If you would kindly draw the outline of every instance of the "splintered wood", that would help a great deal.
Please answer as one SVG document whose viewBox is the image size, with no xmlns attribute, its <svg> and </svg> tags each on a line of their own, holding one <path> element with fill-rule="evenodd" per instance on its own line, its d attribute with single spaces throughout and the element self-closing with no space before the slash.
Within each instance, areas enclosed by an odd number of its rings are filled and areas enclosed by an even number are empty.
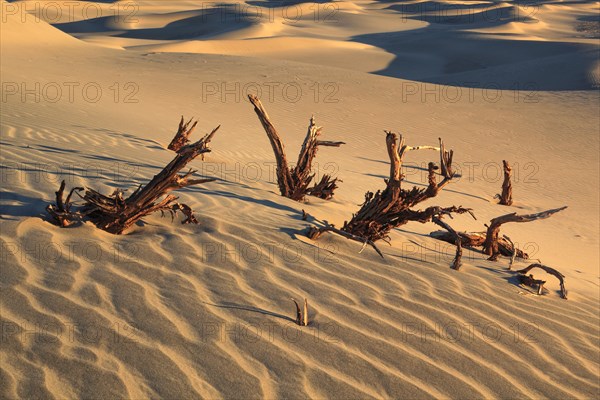
<svg viewBox="0 0 600 400">
<path fill-rule="evenodd" d="M 300 202 L 307 195 L 318 197 L 326 200 L 331 199 L 337 186 L 338 179 L 326 174 L 322 176 L 320 181 L 311 187 L 309 187 L 315 176 L 313 169 L 313 162 L 319 146 L 338 147 L 346 143 L 339 141 L 327 141 L 319 140 L 322 128 L 316 125 L 314 117 L 310 119 L 308 130 L 295 167 L 291 168 L 288 163 L 283 143 L 260 100 L 255 95 L 249 95 L 248 97 L 270 141 L 277 162 L 277 180 L 281 195 Z"/>
<path fill-rule="evenodd" d="M 452 169 L 453 152 L 445 149 L 443 141 L 439 139 L 440 147 L 424 146 L 416 146 L 410 147 L 406 145 L 402 136 L 386 130 L 386 144 L 390 162 L 390 169 L 389 178 L 385 180 L 386 187 L 383 191 L 371 192 L 366 193 L 364 202 L 356 214 L 339 229 L 329 225 L 321 228 L 312 227 L 309 232 L 308 237 L 315 239 L 324 232 L 333 232 L 352 240 L 363 243 L 363 247 L 368 244 L 376 250 L 379 255 L 383 257 L 382 253 L 375 245 L 376 240 L 382 240 L 389 242 L 389 232 L 393 229 L 412 221 L 424 223 L 451 213 L 466 213 L 472 210 L 454 206 L 448 207 L 432 206 L 422 210 L 416 210 L 412 209 L 415 205 L 435 196 L 451 181 L 454 176 Z M 438 184 L 436 176 L 437 166 L 431 161 L 428 166 L 428 186 L 424 188 L 413 187 L 407 190 L 400 187 L 404 177 L 401 172 L 401 168 L 404 154 L 409 150 L 419 150 L 421 149 L 434 149 L 440 152 L 440 167 L 443 180 Z"/>
<path fill-rule="evenodd" d="M 87 187 L 83 196 L 84 203 L 80 211 L 71 211 L 70 198 L 74 190 L 83 190 L 83 188 L 74 188 L 69 195 L 65 203 L 61 202 L 65 184 L 63 180 L 57 195 L 56 205 L 49 205 L 47 209 L 49 213 L 60 226 L 66 227 L 73 221 L 87 217 L 101 229 L 114 234 L 120 234 L 144 217 L 154 212 L 169 213 L 173 216 L 178 212 L 184 214 L 185 218 L 182 223 L 198 223 L 193 211 L 188 205 L 176 202 L 177 197 L 168 193 L 174 190 L 212 181 L 215 179 L 191 179 L 196 170 L 190 170 L 182 175 L 178 173 L 199 155 L 210 152 L 208 146 L 218 127 L 198 141 L 178 148 L 176 156 L 159 174 L 155 175 L 151 181 L 144 186 L 140 185 L 129 197 L 125 198 L 122 190 L 117 189 L 110 195 L 104 195 L 93 189 Z M 187 124 L 180 124 L 181 130 L 186 130 Z"/>
<path fill-rule="evenodd" d="M 295 322 L 300 326 L 309 326 L 308 311 L 308 303 L 306 297 L 304 300 L 304 305 L 302 311 L 300 307 L 300 306 L 296 300 L 292 298 L 293 303 L 294 302 L 296 309 L 296 317 Z"/>
</svg>

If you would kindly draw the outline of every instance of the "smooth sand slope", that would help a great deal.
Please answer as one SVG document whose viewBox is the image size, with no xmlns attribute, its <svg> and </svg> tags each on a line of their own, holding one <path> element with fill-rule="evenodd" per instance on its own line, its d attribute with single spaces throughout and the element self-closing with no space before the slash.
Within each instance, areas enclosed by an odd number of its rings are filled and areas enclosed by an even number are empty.
<svg viewBox="0 0 600 400">
<path fill-rule="evenodd" d="M 43 21 L 3 12 L 1 37 L 2 103 L 0 141 L 2 191 L 0 196 L 1 298 L 0 398 L 597 398 L 599 394 L 599 142 L 597 68 L 592 53 L 598 50 L 596 22 L 588 18 L 598 3 L 539 3 L 539 28 L 524 22 L 453 25 L 406 17 L 403 2 L 339 2 L 340 21 L 334 27 L 305 20 L 302 24 L 242 22 L 238 25 L 187 23 L 205 12 L 193 1 L 140 2 L 137 25 L 126 26 L 110 19 L 66 18 L 55 28 Z M 569 208 L 547 220 L 507 226 L 501 230 L 535 257 L 565 273 L 570 300 L 559 299 L 557 281 L 547 275 L 549 293 L 541 298 L 517 284 L 504 259 L 495 263 L 476 251 L 466 251 L 460 272 L 449 269 L 455 248 L 427 237 L 435 225 L 408 224 L 392 233 L 392 246 L 380 244 L 386 259 L 345 239 L 327 235 L 313 243 L 303 235 L 307 227 L 325 220 L 339 225 L 356 210 L 366 191 L 381 188 L 388 169 L 383 128 L 403 132 L 410 144 L 436 144 L 440 135 L 453 150 L 462 177 L 425 205 L 460 205 L 475 209 L 478 221 L 460 215 L 449 222 L 458 229 L 481 230 L 490 218 L 509 212 L 531 213 L 568 204 Z M 69 186 L 88 186 L 107 192 L 148 182 L 174 155 L 166 149 L 181 115 L 199 117 L 197 137 L 222 123 L 205 160 L 191 163 L 200 176 L 218 177 L 218 181 L 179 192 L 180 199 L 196 209 L 201 224 L 189 226 L 155 214 L 121 237 L 108 234 L 88 224 L 63 230 L 46 221 L 44 209 L 63 178 Z M 332 201 L 293 202 L 278 195 L 271 147 L 244 94 L 258 90 L 293 159 L 302 141 L 311 114 L 324 129 L 324 139 L 346 141 L 345 147 L 319 150 L 319 173 L 333 172 L 344 181 Z M 515 164 L 514 207 L 497 206 L 502 158 Z M 410 152 L 405 170 L 409 184 L 426 185 L 423 163 L 437 158 L 436 152 Z M 310 300 L 312 325 L 303 329 L 294 325 L 291 297 Z M 536 83 L 544 91 L 512 90 L 506 83 Z M 455 87 L 438 85 L 456 78 L 485 84 Z M 482 2 L 453 2 L 451 6 L 477 12 Z M 504 90 L 485 88 L 494 78 Z M 493 7 L 523 7 L 514 3 L 497 3 Z M 98 7 L 108 10 L 114 2 L 101 2 Z M 303 222 L 302 208 L 313 217 Z M 266 10 L 270 2 L 252 2 Z"/>
</svg>

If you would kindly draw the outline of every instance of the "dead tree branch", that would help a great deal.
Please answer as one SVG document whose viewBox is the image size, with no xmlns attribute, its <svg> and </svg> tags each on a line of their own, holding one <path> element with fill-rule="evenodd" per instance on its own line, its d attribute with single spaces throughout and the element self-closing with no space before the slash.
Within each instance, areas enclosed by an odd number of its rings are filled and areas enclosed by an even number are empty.
<svg viewBox="0 0 600 400">
<path fill-rule="evenodd" d="M 483 250 L 485 254 L 490 255 L 492 259 L 496 258 L 499 253 L 500 255 L 499 246 L 499 240 L 498 238 L 501 225 L 510 222 L 529 222 L 550 217 L 552 215 L 567 208 L 566 206 L 560 208 L 548 210 L 539 213 L 524 215 L 518 215 L 515 213 L 508 214 L 497 217 L 491 220 L 488 228 L 486 234 L 485 242 L 483 244 L 484 249 Z"/>
<path fill-rule="evenodd" d="M 490 256 L 489 260 L 496 261 L 499 255 L 511 257 L 510 270 L 516 257 L 523 259 L 528 259 L 528 255 L 522 250 L 518 249 L 510 239 L 505 235 L 499 238 L 499 229 L 502 224 L 509 222 L 527 222 L 547 218 L 553 214 L 567 208 L 566 206 L 561 208 L 550 210 L 535 214 L 525 215 L 518 215 L 515 213 L 505 215 L 492 219 L 488 227 L 487 232 L 457 232 L 442 221 L 436 223 L 446 229 L 446 232 L 440 231 L 431 232 L 429 236 L 454 244 L 456 241 L 456 234 L 460 235 L 462 247 L 477 247 L 484 246 L 483 253 Z M 492 251 L 486 250 L 486 245 L 493 249 Z"/>
<path fill-rule="evenodd" d="M 542 295 L 544 291 L 544 285 L 546 281 L 535 279 L 535 277 L 531 274 L 529 275 L 518 275 L 519 283 L 534 288 L 538 287 L 537 288 L 537 293 L 538 295 Z"/>
<path fill-rule="evenodd" d="M 48 205 L 46 208 L 47 212 L 51 215 L 57 224 L 62 227 L 67 227 L 75 220 L 81 218 L 80 214 L 71 212 L 71 198 L 74 192 L 85 190 L 81 187 L 72 188 L 65 201 L 63 201 L 64 192 L 66 184 L 64 179 L 63 180 L 58 191 L 55 192 L 56 198 L 56 205 Z"/>
<path fill-rule="evenodd" d="M 294 302 L 296 309 L 296 317 L 295 322 L 300 326 L 308 326 L 309 322 L 308 315 L 308 305 L 307 300 L 305 297 L 303 310 L 302 311 L 300 307 L 296 300 L 292 298 L 293 303 Z"/>
<path fill-rule="evenodd" d="M 84 214 L 101 229 L 114 234 L 120 234 L 147 215 L 159 211 L 163 213 L 167 212 L 173 217 L 177 212 L 181 212 L 186 217 L 182 223 L 198 223 L 191 208 L 187 205 L 176 202 L 177 197 L 168 193 L 172 191 L 190 186 L 212 181 L 215 179 L 192 179 L 191 177 L 196 171 L 192 170 L 180 175 L 180 171 L 199 155 L 210 151 L 208 144 L 218 129 L 218 127 L 197 142 L 181 147 L 172 161 L 146 185 L 138 188 L 129 197 L 125 198 L 122 191 L 118 189 L 110 195 L 104 195 L 93 189 L 87 188 L 83 196 L 84 204 L 82 208 L 82 213 L 74 213 L 69 210 L 69 205 L 63 206 L 61 198 L 64 187 L 64 181 L 57 193 L 57 206 L 48 206 L 48 212 L 58 221 L 61 226 L 67 226 L 59 219 L 66 217 L 62 213 L 67 213 L 70 219 Z"/>
<path fill-rule="evenodd" d="M 499 204 L 509 206 L 513 204 L 512 193 L 512 185 L 511 181 L 512 169 L 506 160 L 503 160 L 503 164 L 504 178 L 502 186 L 502 193 L 495 196 L 499 199 Z"/>
<path fill-rule="evenodd" d="M 277 163 L 277 180 L 281 195 L 299 201 L 303 200 L 307 194 L 329 200 L 337 186 L 338 179 L 324 174 L 320 182 L 309 188 L 309 186 L 315 175 L 312 170 L 312 164 L 319 146 L 340 147 L 344 142 L 323 141 L 318 139 L 322 128 L 316 125 L 314 117 L 311 118 L 306 136 L 298 157 L 298 161 L 293 169 L 289 167 L 283 143 L 258 97 L 251 95 L 247 95 L 270 141 Z"/>
<path fill-rule="evenodd" d="M 442 227 L 448 231 L 454 237 L 456 248 L 456 253 L 451 267 L 456 270 L 459 270 L 462 264 L 461 260 L 462 258 L 462 247 L 463 239 L 460 233 L 456 231 L 449 225 L 440 218 L 438 217 L 433 217 L 431 221 Z M 474 219 L 476 219 L 474 214 L 471 211 L 470 213 Z"/>
<path fill-rule="evenodd" d="M 315 238 L 325 231 L 331 231 L 353 240 L 363 243 L 363 248 L 367 243 L 373 247 L 382 255 L 380 251 L 374 246 L 374 242 L 382 239 L 389 242 L 389 232 L 393 229 L 412 221 L 424 223 L 436 218 L 453 213 L 466 213 L 472 210 L 454 206 L 445 208 L 437 206 L 428 207 L 424 210 L 414 210 L 410 208 L 417 204 L 437 195 L 442 188 L 453 178 L 452 163 L 453 152 L 445 150 L 443 142 L 439 138 L 440 148 L 429 146 L 418 146 L 410 147 L 406 145 L 402 136 L 386 130 L 386 143 L 390 164 L 389 178 L 385 180 L 386 187 L 383 191 L 371 192 L 366 193 L 364 202 L 357 213 L 339 229 L 329 227 L 311 229 L 309 236 Z M 438 184 L 435 171 L 439 168 L 431 161 L 428 166 L 428 186 L 424 188 L 414 187 L 408 190 L 401 188 L 403 177 L 401 170 L 404 154 L 409 150 L 418 150 L 420 149 L 435 149 L 440 152 L 440 156 L 442 181 Z"/>
<path fill-rule="evenodd" d="M 512 241 L 507 235 L 503 235 L 503 237 L 513 248 L 513 252 L 510 259 L 509 263 L 508 270 L 512 270 L 512 267 L 515 261 L 517 255 L 517 251 L 516 247 Z"/>
<path fill-rule="evenodd" d="M 182 115 L 179 125 L 178 130 L 176 134 L 168 146 L 168 149 L 177 152 L 183 147 L 189 144 L 190 142 L 189 138 L 192 133 L 197 125 L 198 121 L 193 122 L 193 118 L 186 123 Z"/>
<path fill-rule="evenodd" d="M 542 264 L 536 263 L 530 265 L 524 269 L 515 271 L 520 274 L 525 275 L 532 269 L 535 268 L 539 268 L 545 271 L 545 272 L 554 276 L 559 280 L 560 284 L 560 289 L 561 297 L 566 300 L 567 298 L 567 291 L 565 287 L 565 276 L 561 273 L 555 269 Z M 542 285 L 546 282 L 544 281 L 537 281 L 537 280 L 533 282 Z M 541 288 L 538 290 L 538 294 L 541 294 L 542 289 Z M 533 279 L 532 275 L 529 276 Z"/>
</svg>

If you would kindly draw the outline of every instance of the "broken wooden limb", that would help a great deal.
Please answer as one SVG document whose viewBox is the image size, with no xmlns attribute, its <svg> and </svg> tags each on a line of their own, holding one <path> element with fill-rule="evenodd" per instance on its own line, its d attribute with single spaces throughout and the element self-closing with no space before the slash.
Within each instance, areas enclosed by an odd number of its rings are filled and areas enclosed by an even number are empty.
<svg viewBox="0 0 600 400">
<path fill-rule="evenodd" d="M 503 164 L 504 178 L 502 186 L 502 193 L 495 196 L 499 199 L 499 204 L 509 206 L 513 204 L 512 193 L 512 188 L 511 179 L 512 169 L 506 160 L 503 160 Z"/>
<path fill-rule="evenodd" d="M 455 257 L 451 266 L 452 269 L 459 270 L 462 264 L 461 260 L 462 258 L 462 242 L 463 240 L 460 234 L 456 231 L 449 225 L 440 218 L 438 217 L 433 217 L 432 222 L 446 229 L 449 233 L 453 235 L 455 240 L 456 250 Z M 471 212 L 469 213 L 476 219 L 475 215 Z"/>
<path fill-rule="evenodd" d="M 309 325 L 308 310 L 308 303 L 306 297 L 304 301 L 303 313 L 302 324 L 303 326 L 307 326 Z"/>
<path fill-rule="evenodd" d="M 499 240 L 498 238 L 501 225 L 510 222 L 528 222 L 547 218 L 554 214 L 567 208 L 566 206 L 555 209 L 547 210 L 539 213 L 524 215 L 518 215 L 515 213 L 508 214 L 497 217 L 491 220 L 486 234 L 486 238 L 484 244 L 484 253 L 491 256 L 497 256 L 499 253 Z"/>
<path fill-rule="evenodd" d="M 452 264 L 452 269 L 459 270 L 462 264 L 461 260 L 462 256 L 462 242 L 460 236 L 456 235 L 456 252 L 455 257 Z"/>
<path fill-rule="evenodd" d="M 327 175 L 323 176 L 320 182 L 311 188 L 309 186 L 315 175 L 312 170 L 312 164 L 319 146 L 339 147 L 345 142 L 324 141 L 318 139 L 322 128 L 316 125 L 314 117 L 311 118 L 306 136 L 300 151 L 297 163 L 293 169 L 289 167 L 283 143 L 258 97 L 251 95 L 247 95 L 270 141 L 277 163 L 277 180 L 281 195 L 299 201 L 304 199 L 307 194 L 325 199 L 329 199 L 333 196 L 333 192 L 337 187 L 336 183 L 338 180 Z"/>
<path fill-rule="evenodd" d="M 534 263 L 523 269 L 516 271 L 518 273 L 524 275 L 528 273 L 531 269 L 535 268 L 539 268 L 543 270 L 547 273 L 554 276 L 559 280 L 560 284 L 560 289 L 561 297 L 566 300 L 567 298 L 567 291 L 565 287 L 565 276 L 557 270 L 555 269 L 539 263 Z M 542 285 L 546 282 L 542 281 Z"/>
<path fill-rule="evenodd" d="M 46 208 L 47 212 L 52 216 L 59 226 L 66 227 L 70 225 L 73 221 L 81 218 L 81 214 L 71 212 L 71 198 L 74 192 L 84 190 L 84 188 L 78 187 L 72 188 L 64 202 L 63 200 L 64 192 L 66 185 L 65 179 L 60 184 L 59 190 L 55 192 L 56 200 L 56 205 L 48 205 Z"/>
<path fill-rule="evenodd" d="M 117 189 L 110 195 L 104 195 L 93 189 L 87 188 L 83 197 L 84 203 L 82 208 L 83 214 L 87 217 L 101 229 L 114 234 L 121 234 L 135 223 L 145 216 L 155 212 L 168 213 L 173 217 L 179 211 L 187 217 L 181 223 L 198 223 L 191 208 L 187 205 L 176 202 L 177 197 L 168 193 L 175 190 L 202 183 L 213 181 L 215 179 L 192 179 L 191 177 L 195 171 L 191 170 L 181 175 L 178 173 L 199 155 L 210 151 L 208 144 L 218 129 L 218 127 L 197 142 L 181 147 L 172 161 L 146 185 L 138 187 L 129 197 L 125 198 L 122 191 Z M 54 208 L 49 207 L 49 213 L 53 216 Z M 56 209 L 60 207 L 58 201 Z"/>
<path fill-rule="evenodd" d="M 369 191 L 365 195 L 365 200 L 358 212 L 339 229 L 329 227 L 311 229 L 308 237 L 317 238 L 322 232 L 329 231 L 339 234 L 347 238 L 363 243 L 363 249 L 368 243 L 383 257 L 381 253 L 373 243 L 378 240 L 389 242 L 389 233 L 392 229 L 412 221 L 424 223 L 432 220 L 432 218 L 453 213 L 471 213 L 470 209 L 454 206 L 445 208 L 437 206 L 428 207 L 424 210 L 414 210 L 410 207 L 437 195 L 442 188 L 453 178 L 452 165 L 453 152 L 445 150 L 442 140 L 440 139 L 440 147 L 424 146 L 407 147 L 402 136 L 390 131 L 384 131 L 386 135 L 386 145 L 390 162 L 389 178 L 384 180 L 386 184 L 386 188 L 375 193 Z M 437 184 L 436 174 L 437 166 L 432 161 L 428 166 L 428 186 L 424 188 L 413 187 L 411 190 L 401 189 L 402 176 L 401 169 L 404 154 L 410 149 L 426 149 L 437 149 L 440 153 L 443 180 Z"/>
<path fill-rule="evenodd" d="M 485 239 L 485 232 L 475 233 L 477 232 L 456 232 L 461 238 L 461 243 L 463 247 L 477 247 L 482 245 Z M 450 243 L 455 244 L 455 235 L 448 231 L 435 231 L 430 233 L 430 236 L 436 239 L 444 241 Z"/>
<path fill-rule="evenodd" d="M 179 125 L 178 130 L 176 134 L 168 146 L 168 149 L 177 152 L 184 146 L 189 144 L 190 142 L 189 138 L 192 133 L 197 125 L 198 121 L 193 122 L 193 118 L 186 123 L 182 115 Z"/>
<path fill-rule="evenodd" d="M 503 238 L 512 246 L 514 250 L 511 256 L 509 263 L 508 270 L 512 270 L 512 267 L 515 261 L 515 259 L 517 255 L 517 250 L 514 244 L 510 238 L 506 235 L 503 235 Z"/>
<path fill-rule="evenodd" d="M 472 248 L 481 247 L 485 241 L 486 237 L 486 232 L 457 232 L 461 239 L 462 246 Z M 524 259 L 528 259 L 529 255 L 522 250 L 514 247 L 515 246 L 503 238 L 499 238 L 498 243 L 500 254 L 511 258 L 516 249 L 516 257 Z M 453 244 L 455 244 L 455 236 L 451 232 L 445 231 L 434 231 L 429 234 L 433 238 Z"/>
<path fill-rule="evenodd" d="M 304 306 L 302 310 L 301 310 L 300 306 L 295 299 L 291 298 L 294 303 L 296 308 L 296 317 L 295 322 L 300 326 L 308 326 L 309 322 L 308 315 L 308 305 L 306 297 L 304 300 Z"/>
<path fill-rule="evenodd" d="M 434 216 L 441 213 L 459 212 L 460 213 L 469 211 L 460 207 L 451 207 L 444 209 L 437 207 L 431 207 L 422 211 L 415 211 L 410 208 L 419 203 L 438 194 L 442 187 L 446 185 L 453 177 L 451 171 L 452 153 L 445 150 L 441 141 L 440 158 L 443 163 L 444 179 L 438 185 L 435 175 L 436 166 L 433 162 L 428 164 L 428 185 L 425 189 L 414 187 L 409 190 L 401 189 L 401 182 L 403 178 L 401 173 L 402 155 L 406 152 L 403 138 L 399 139 L 398 135 L 390 131 L 386 131 L 386 144 L 390 161 L 390 172 L 389 177 L 386 181 L 386 189 L 375 193 L 367 192 L 365 196 L 365 201 L 358 212 L 348 221 L 344 225 L 342 230 L 350 233 L 356 236 L 374 241 L 387 238 L 389 232 L 393 229 L 410 221 L 427 222 Z"/>
<path fill-rule="evenodd" d="M 539 280 L 535 279 L 533 275 L 531 274 L 529 275 L 519 275 L 518 277 L 520 285 L 521 284 L 531 287 L 535 289 L 537 288 L 537 293 L 538 295 L 542 295 L 544 290 L 544 286 L 543 286 L 546 282 L 547 281 Z"/>
<path fill-rule="evenodd" d="M 338 189 L 337 182 L 341 182 L 341 180 L 334 178 L 327 174 L 322 176 L 321 180 L 312 187 L 307 189 L 307 194 L 313 196 L 326 200 L 332 199 L 335 189 Z"/>
</svg>

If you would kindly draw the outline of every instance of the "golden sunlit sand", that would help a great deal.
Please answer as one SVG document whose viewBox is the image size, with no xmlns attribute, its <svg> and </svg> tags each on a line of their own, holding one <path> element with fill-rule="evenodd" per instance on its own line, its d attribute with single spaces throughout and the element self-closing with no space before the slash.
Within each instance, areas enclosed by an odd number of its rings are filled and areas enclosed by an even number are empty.
<svg viewBox="0 0 600 400">
<path fill-rule="evenodd" d="M 397 398 L 596 398 L 600 395 L 599 106 L 600 80 L 598 2 L 394 1 L 319 2 L 235 1 L 2 1 L 0 175 L 1 312 L 0 389 L 2 398 L 134 398 Z M 451 269 L 456 246 L 428 236 L 440 226 L 412 222 L 390 231 L 390 245 L 377 241 L 383 259 L 370 247 L 331 233 L 310 241 L 307 228 L 331 223 L 339 228 L 357 212 L 366 192 L 384 189 L 390 170 L 384 129 L 401 133 L 409 145 L 438 145 L 439 136 L 453 152 L 457 176 L 439 194 L 414 208 L 462 206 L 473 209 L 477 220 L 465 214 L 443 219 L 458 231 L 481 232 L 492 218 L 508 213 L 529 214 L 569 206 L 546 220 L 502 225 L 501 231 L 531 256 L 508 269 L 509 256 L 490 262 L 480 248 L 464 248 L 460 271 Z M 122 235 L 109 234 L 87 221 L 63 229 L 54 224 L 46 211 L 63 179 L 68 189 L 82 185 L 109 194 L 120 188 L 127 194 L 151 180 L 176 154 L 167 149 L 182 115 L 199 119 L 192 141 L 221 125 L 210 144 L 211 152 L 189 164 L 197 177 L 217 180 L 172 192 L 193 209 L 200 224 L 181 225 L 182 217 L 149 215 Z M 314 166 L 318 177 L 329 173 L 342 180 L 331 201 L 309 196 L 301 203 L 279 195 L 272 147 L 246 95 L 258 94 L 284 143 L 289 160 L 295 163 L 311 115 L 323 129 L 323 140 L 342 140 L 343 147 L 320 147 Z M 436 151 L 410 151 L 403 160 L 404 188 L 427 187 L 427 162 L 440 162 Z M 558 279 L 538 269 L 530 272 L 546 282 L 544 295 L 520 283 L 514 271 L 539 260 L 565 274 L 568 300 L 560 298 Z M 502 207 L 495 197 L 502 185 L 502 159 L 511 162 L 514 204 Z M 296 309 L 291 299 L 308 302 L 309 326 L 295 325 Z"/>
</svg>

